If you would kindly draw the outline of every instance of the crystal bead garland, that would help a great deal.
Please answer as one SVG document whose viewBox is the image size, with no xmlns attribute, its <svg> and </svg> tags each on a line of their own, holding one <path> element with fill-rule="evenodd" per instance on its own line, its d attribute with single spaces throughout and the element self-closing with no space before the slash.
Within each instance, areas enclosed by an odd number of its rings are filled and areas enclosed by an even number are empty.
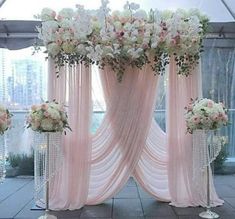
<svg viewBox="0 0 235 219">
<path fill-rule="evenodd" d="M 5 177 L 5 172 L 6 174 L 5 167 L 5 142 L 4 135 L 0 135 L 0 183 L 2 183 Z"/>
<path fill-rule="evenodd" d="M 206 203 L 202 204 L 206 206 L 206 211 L 201 212 L 199 215 L 202 218 L 217 218 L 220 216 L 214 212 L 210 210 L 214 205 L 213 200 L 211 200 L 211 193 L 212 179 L 211 181 L 212 172 L 210 166 L 211 162 L 215 160 L 219 153 L 221 149 L 221 142 L 217 134 L 217 130 L 194 130 L 193 133 L 193 180 L 195 187 L 194 187 L 196 194 L 200 195 Z"/>
<path fill-rule="evenodd" d="M 194 130 L 193 135 L 193 178 L 198 180 L 196 180 L 197 183 L 200 178 L 201 178 L 200 175 L 205 171 L 207 166 L 216 159 L 221 149 L 221 143 L 217 134 L 218 130 Z"/>
<path fill-rule="evenodd" d="M 61 136 L 62 136 L 60 132 L 48 132 L 40 133 L 34 132 L 34 170 L 35 192 L 34 196 L 35 198 L 35 202 L 38 207 L 45 208 L 46 189 L 45 187 L 46 183 L 52 179 L 61 166 L 63 158 L 63 155 L 61 145 Z M 47 153 L 47 146 L 49 147 L 49 173 L 46 173 Z M 49 145 L 47 145 L 47 139 L 48 133 L 49 135 Z"/>
</svg>

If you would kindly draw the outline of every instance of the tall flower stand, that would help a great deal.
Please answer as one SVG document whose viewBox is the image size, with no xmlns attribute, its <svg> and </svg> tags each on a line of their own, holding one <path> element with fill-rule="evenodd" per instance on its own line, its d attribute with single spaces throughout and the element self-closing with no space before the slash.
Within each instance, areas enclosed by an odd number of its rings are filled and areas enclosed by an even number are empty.
<svg viewBox="0 0 235 219">
<path fill-rule="evenodd" d="M 194 181 L 197 185 L 197 183 L 201 184 L 205 184 L 206 187 L 204 191 L 206 192 L 206 201 L 207 199 L 206 207 L 206 211 L 200 213 L 199 216 L 202 218 L 212 219 L 215 218 L 219 218 L 219 215 L 216 213 L 211 211 L 211 193 L 210 189 L 212 180 L 211 177 L 211 170 L 210 166 L 211 162 L 215 160 L 215 159 L 218 155 L 221 149 L 221 145 L 218 140 L 216 135 L 216 131 L 210 130 L 195 130 L 193 133 L 193 168 L 194 172 L 193 173 Z M 206 183 L 203 179 L 205 178 L 204 176 L 206 176 Z M 199 184 L 198 187 L 200 186 Z"/>
<path fill-rule="evenodd" d="M 0 183 L 2 183 L 5 177 L 5 171 L 6 173 L 5 168 L 5 142 L 4 135 L 0 135 Z"/>
<path fill-rule="evenodd" d="M 45 215 L 39 217 L 39 219 L 56 219 L 56 216 L 50 214 L 50 206 L 49 204 L 51 188 L 51 180 L 55 175 L 60 166 L 62 161 L 61 144 L 61 132 L 48 132 L 38 133 L 34 132 L 34 148 L 35 170 L 35 201 L 37 206 L 45 208 Z"/>
</svg>

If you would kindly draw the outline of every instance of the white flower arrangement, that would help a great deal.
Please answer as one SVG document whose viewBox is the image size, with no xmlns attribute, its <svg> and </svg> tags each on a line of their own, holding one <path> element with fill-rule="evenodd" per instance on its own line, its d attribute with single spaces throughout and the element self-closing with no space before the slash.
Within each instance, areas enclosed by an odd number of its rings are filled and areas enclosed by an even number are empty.
<svg viewBox="0 0 235 219">
<path fill-rule="evenodd" d="M 110 65 L 117 74 L 119 80 L 121 80 L 125 67 L 129 65 L 134 67 L 141 68 L 154 57 L 154 61 L 152 67 L 156 74 L 160 74 L 164 72 L 166 66 L 169 62 L 169 57 L 174 55 L 178 68 L 178 74 L 188 75 L 190 71 L 197 64 L 201 50 L 201 45 L 208 22 L 208 18 L 200 14 L 198 10 L 193 10 L 187 11 L 183 10 L 171 11 L 164 11 L 152 10 L 148 13 L 140 9 L 138 4 L 126 2 L 123 11 L 115 11 L 111 13 L 108 7 L 108 1 L 102 0 L 102 6 L 97 10 L 86 10 L 83 6 L 77 5 L 77 10 L 69 9 L 63 9 L 57 14 L 51 9 L 46 8 L 42 10 L 41 16 L 42 22 L 42 26 L 38 28 L 40 38 L 46 47 L 49 56 L 53 57 L 58 67 L 62 66 L 66 63 L 71 64 L 83 62 L 86 64 L 95 63 L 102 68 L 106 65 Z"/>
<path fill-rule="evenodd" d="M 228 124 L 228 120 L 227 111 L 223 104 L 224 103 L 216 103 L 212 100 L 206 98 L 193 101 L 186 107 L 184 108 L 188 111 L 186 113 L 186 117 L 187 131 L 192 134 L 194 130 L 199 129 L 210 130 L 214 130 L 219 128 Z"/>
<path fill-rule="evenodd" d="M 66 111 L 65 112 L 64 106 L 60 104 L 55 101 L 50 102 L 46 102 L 39 105 L 32 105 L 31 110 L 31 111 L 28 116 L 27 121 L 27 128 L 31 128 L 33 131 L 42 132 L 62 132 L 63 130 L 67 128 L 71 130 L 68 123 Z"/>
<path fill-rule="evenodd" d="M 3 135 L 5 131 L 9 129 L 11 125 L 11 119 L 12 115 L 9 111 L 9 110 L 4 107 L 5 106 L 0 105 L 0 135 Z"/>
</svg>

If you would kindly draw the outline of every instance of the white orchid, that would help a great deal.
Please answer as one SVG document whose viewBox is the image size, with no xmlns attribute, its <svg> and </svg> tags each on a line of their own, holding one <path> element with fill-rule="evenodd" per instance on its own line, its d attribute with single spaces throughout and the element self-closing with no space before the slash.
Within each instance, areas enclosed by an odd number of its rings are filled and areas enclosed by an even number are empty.
<svg viewBox="0 0 235 219">
<path fill-rule="evenodd" d="M 101 60 L 103 51 L 100 45 L 96 45 L 95 47 L 89 46 L 90 47 L 86 47 L 87 53 L 88 51 L 87 57 L 92 60 L 95 61 L 99 61 Z"/>
</svg>

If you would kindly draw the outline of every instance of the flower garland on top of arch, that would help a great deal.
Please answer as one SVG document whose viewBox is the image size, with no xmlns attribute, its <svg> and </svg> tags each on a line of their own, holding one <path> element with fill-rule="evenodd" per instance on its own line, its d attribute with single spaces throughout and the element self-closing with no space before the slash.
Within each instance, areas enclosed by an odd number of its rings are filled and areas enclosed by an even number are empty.
<svg viewBox="0 0 235 219">
<path fill-rule="evenodd" d="M 113 11 L 112 14 L 108 6 L 108 1 L 102 0 L 102 6 L 97 10 L 86 10 L 82 5 L 77 5 L 75 10 L 68 8 L 64 8 L 57 14 L 52 9 L 46 8 L 43 9 L 40 16 L 42 23 L 41 27 L 38 27 L 39 37 L 43 42 L 46 47 L 48 55 L 54 59 L 57 67 L 59 68 L 67 63 L 71 65 L 77 63 L 83 62 L 87 65 L 92 64 L 96 64 L 102 68 L 107 64 L 116 72 L 118 80 L 121 81 L 126 66 L 131 66 L 141 68 L 147 63 L 151 63 L 153 71 L 157 74 L 164 74 L 165 67 L 169 62 L 170 56 L 174 56 L 178 69 L 178 74 L 189 76 L 190 71 L 197 65 L 202 49 L 202 40 L 205 34 L 208 22 L 208 18 L 200 14 L 198 10 L 194 9 L 187 11 L 179 9 L 174 12 L 166 10 L 167 11 L 150 10 L 148 14 L 144 10 L 140 10 L 138 4 L 127 2 L 123 11 Z"/>
</svg>

